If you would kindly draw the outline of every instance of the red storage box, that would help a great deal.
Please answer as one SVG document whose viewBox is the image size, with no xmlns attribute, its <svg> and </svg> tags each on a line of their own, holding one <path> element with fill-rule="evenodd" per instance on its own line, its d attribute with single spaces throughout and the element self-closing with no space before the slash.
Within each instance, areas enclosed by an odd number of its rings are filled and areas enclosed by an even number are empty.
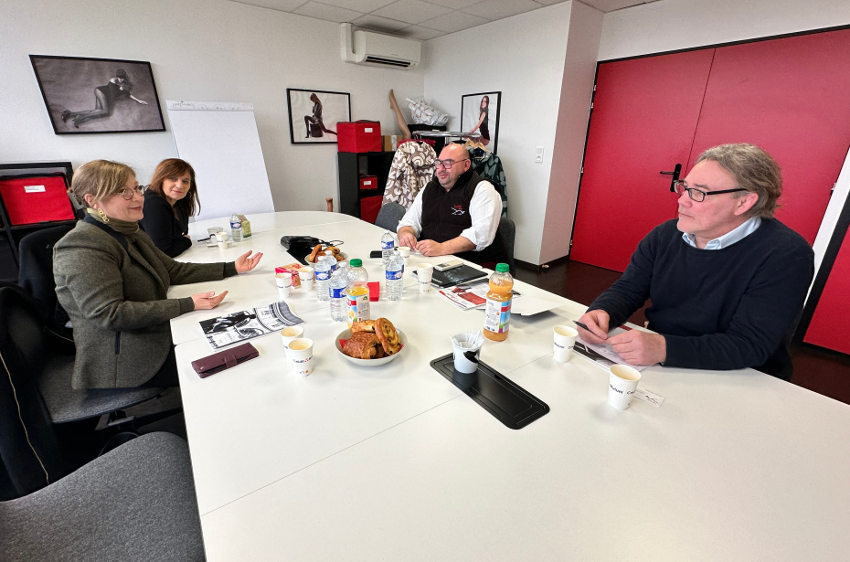
<svg viewBox="0 0 850 562">
<path fill-rule="evenodd" d="M 359 182 L 359 186 L 360 190 L 372 190 L 378 188 L 377 176 L 371 175 L 373 176 L 364 176 L 360 177 Z"/>
<path fill-rule="evenodd" d="M 339 122 L 337 125 L 337 133 L 338 151 L 355 153 L 376 152 L 382 152 L 382 140 L 380 123 L 369 121 L 358 121 L 356 122 Z"/>
<path fill-rule="evenodd" d="M 378 213 L 382 204 L 383 196 L 372 196 L 363 198 L 360 201 L 360 218 L 363 220 L 374 224 L 377 218 Z"/>
<path fill-rule="evenodd" d="M 10 177 L 0 178 L 0 195 L 6 208 L 11 225 L 17 225 L 75 219 L 75 215 L 68 195 L 64 176 L 60 174 L 49 176 Z"/>
</svg>

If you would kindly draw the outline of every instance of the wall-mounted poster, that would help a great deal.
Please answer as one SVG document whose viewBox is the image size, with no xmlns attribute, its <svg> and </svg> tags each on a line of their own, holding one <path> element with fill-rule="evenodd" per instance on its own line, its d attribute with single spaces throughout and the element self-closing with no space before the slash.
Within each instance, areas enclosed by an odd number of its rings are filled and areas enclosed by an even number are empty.
<svg viewBox="0 0 850 562">
<path fill-rule="evenodd" d="M 350 121 L 350 94 L 341 92 L 287 88 L 287 98 L 290 120 L 290 127 L 291 143 L 296 144 L 337 143 L 336 123 Z"/>
<path fill-rule="evenodd" d="M 461 130 L 471 135 L 480 134 L 480 142 L 491 152 L 495 154 L 497 150 L 497 143 L 500 105 L 501 91 L 462 95 Z"/>
<path fill-rule="evenodd" d="M 128 132 L 165 131 L 165 127 L 149 62 L 128 60 L 29 55 L 55 134 L 115 133 Z"/>
</svg>

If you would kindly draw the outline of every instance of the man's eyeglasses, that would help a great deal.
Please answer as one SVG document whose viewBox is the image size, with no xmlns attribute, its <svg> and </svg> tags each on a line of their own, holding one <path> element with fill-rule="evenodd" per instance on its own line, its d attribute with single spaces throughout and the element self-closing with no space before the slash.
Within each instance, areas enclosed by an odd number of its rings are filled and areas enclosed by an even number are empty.
<svg viewBox="0 0 850 562">
<path fill-rule="evenodd" d="M 688 187 L 687 183 L 683 180 L 679 180 L 675 182 L 675 192 L 680 195 L 686 191 L 687 191 L 688 195 L 693 201 L 700 202 L 704 201 L 706 196 L 730 193 L 744 191 L 749 191 L 743 188 L 739 188 L 711 191 L 708 192 L 695 188 Z"/>
<path fill-rule="evenodd" d="M 143 195 L 145 190 L 144 186 L 139 185 L 132 188 L 125 187 L 119 192 L 125 200 L 131 200 L 135 194 Z"/>
<path fill-rule="evenodd" d="M 453 165 L 460 162 L 469 161 L 469 159 L 457 160 L 449 159 L 441 160 L 437 159 L 436 162 L 437 167 L 441 167 L 446 169 L 450 169 Z"/>
</svg>

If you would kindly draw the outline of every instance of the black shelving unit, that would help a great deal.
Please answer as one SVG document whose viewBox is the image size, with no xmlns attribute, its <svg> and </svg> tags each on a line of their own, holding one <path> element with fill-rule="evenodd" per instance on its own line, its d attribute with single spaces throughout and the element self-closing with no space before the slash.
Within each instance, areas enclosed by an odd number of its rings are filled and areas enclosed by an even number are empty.
<svg viewBox="0 0 850 562">
<path fill-rule="evenodd" d="M 367 197 L 383 196 L 388 175 L 395 152 L 376 152 L 356 153 L 338 152 L 338 180 L 340 211 L 342 213 L 361 218 L 361 200 Z M 377 184 L 375 189 L 360 190 L 360 178 L 364 176 L 377 176 Z"/>
<path fill-rule="evenodd" d="M 76 220 L 55 221 L 18 225 L 12 225 L 5 204 L 0 196 L 0 236 L 5 242 L 0 251 L 0 260 L 3 264 L 3 280 L 17 280 L 17 270 L 19 262 L 18 245 L 21 238 L 27 234 L 41 229 L 64 224 L 73 224 Z M 60 173 L 65 177 L 66 187 L 70 185 L 73 172 L 71 162 L 31 162 L 29 163 L 12 163 L 0 164 L 0 178 L 30 175 L 48 175 Z"/>
</svg>

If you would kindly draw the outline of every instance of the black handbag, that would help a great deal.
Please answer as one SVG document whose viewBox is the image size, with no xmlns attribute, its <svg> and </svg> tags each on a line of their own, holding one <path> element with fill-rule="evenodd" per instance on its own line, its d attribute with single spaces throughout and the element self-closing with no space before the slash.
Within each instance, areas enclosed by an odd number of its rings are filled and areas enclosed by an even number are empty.
<svg viewBox="0 0 850 562">
<path fill-rule="evenodd" d="M 306 264 L 305 258 L 310 254 L 316 245 L 321 244 L 328 246 L 338 246 L 342 244 L 341 240 L 326 241 L 310 236 L 283 236 L 280 240 L 281 245 L 287 250 L 287 252 L 297 259 L 303 264 Z"/>
</svg>

